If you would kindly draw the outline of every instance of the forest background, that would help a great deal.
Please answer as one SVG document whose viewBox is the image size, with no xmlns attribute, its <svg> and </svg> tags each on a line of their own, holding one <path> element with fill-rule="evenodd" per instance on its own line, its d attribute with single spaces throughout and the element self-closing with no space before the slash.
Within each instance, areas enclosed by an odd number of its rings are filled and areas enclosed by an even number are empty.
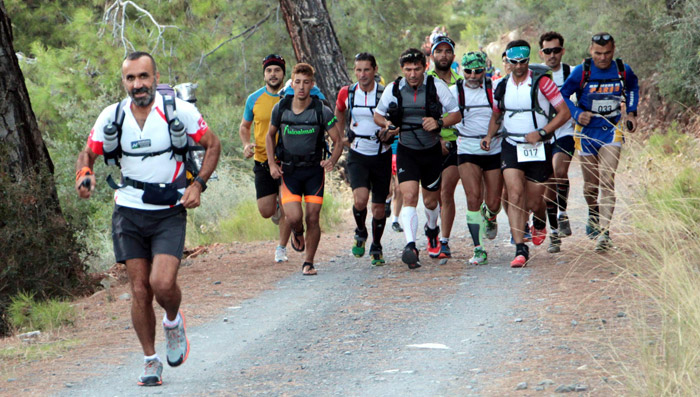
<svg viewBox="0 0 700 397">
<path fill-rule="evenodd" d="M 564 62 L 574 65 L 586 57 L 591 34 L 608 31 L 617 39 L 616 55 L 632 66 L 642 82 L 643 134 L 630 143 L 621 170 L 634 173 L 638 184 L 634 188 L 634 212 L 616 217 L 635 237 L 636 247 L 630 247 L 630 275 L 655 304 L 661 316 L 639 325 L 640 354 L 639 395 L 697 395 L 700 378 L 697 352 L 700 347 L 699 241 L 700 189 L 697 134 L 700 87 L 700 0 L 561 1 L 545 0 L 458 0 L 437 2 L 325 0 L 351 78 L 352 58 L 362 50 L 376 54 L 380 72 L 388 83 L 400 73 L 397 57 L 407 47 L 419 47 L 436 25 L 444 25 L 457 44 L 457 60 L 463 52 L 485 48 L 497 68 L 502 68 L 499 57 L 507 41 L 516 37 L 527 39 L 536 48 L 538 35 L 552 29 L 566 37 Z M 296 60 L 278 1 L 268 0 L 132 0 L 3 0 L 14 31 L 14 43 L 35 114 L 54 167 L 54 178 L 62 211 L 75 235 L 66 241 L 76 242 L 66 250 L 79 255 L 91 272 L 103 272 L 114 263 L 110 231 L 113 192 L 103 183 L 105 175 L 119 171 L 96 162 L 97 194 L 90 200 L 78 200 L 74 188 L 74 163 L 100 110 L 126 96 L 120 84 L 120 65 L 126 53 L 134 49 L 151 51 L 158 62 L 162 82 L 173 84 L 188 82 L 198 83 L 197 106 L 224 146 L 218 170 L 219 178 L 202 197 L 203 206 L 189 213 L 187 246 L 274 238 L 274 224 L 257 216 L 250 161 L 244 160 L 238 131 L 246 96 L 263 85 L 261 59 L 271 52 L 282 54 L 291 66 Z M 62 259 L 57 250 L 45 249 L 37 236 L 51 230 L 36 230 L 36 224 L 18 232 L 15 225 L 22 225 L 19 201 L 27 205 L 22 184 L 8 183 L 0 171 L 0 310 L 7 301 L 19 269 L 48 268 Z M 322 219 L 329 223 L 339 221 L 343 194 L 328 194 Z M 346 189 L 335 172 L 333 190 Z M 21 235 L 26 244 L 17 244 L 5 234 Z M 50 280 L 52 273 L 32 276 Z M 660 343 L 649 344 L 650 335 Z"/>
<path fill-rule="evenodd" d="M 213 131 L 219 135 L 223 144 L 218 183 L 203 197 L 203 206 L 190 216 L 188 246 L 274 236 L 274 228 L 265 221 L 256 226 L 249 216 L 255 212 L 250 161 L 244 161 L 237 132 L 247 95 L 263 85 L 260 60 L 269 53 L 281 53 L 291 66 L 295 61 L 290 39 L 276 0 L 181 0 L 140 2 L 104 0 L 5 0 L 5 5 L 13 24 L 14 41 L 37 120 L 55 166 L 55 178 L 62 210 L 76 231 L 82 253 L 93 270 L 103 270 L 112 263 L 111 237 L 109 233 L 112 191 L 98 181 L 98 195 L 92 200 L 77 200 L 74 189 L 74 163 L 100 110 L 125 96 L 120 84 L 120 66 L 125 53 L 134 49 L 151 51 L 158 62 L 162 82 L 174 84 L 189 82 L 198 83 L 197 104 Z M 484 47 L 498 68 L 504 44 L 514 35 L 528 39 L 535 48 L 540 34 L 548 30 L 560 31 L 567 40 L 564 62 L 577 65 L 587 54 L 588 38 L 598 31 L 608 31 L 616 38 L 617 52 L 638 74 L 678 108 L 697 105 L 700 94 L 700 34 L 700 1 L 634 0 L 628 2 L 579 0 L 570 2 L 525 0 L 507 1 L 457 0 L 444 2 L 329 0 L 325 2 L 351 75 L 352 55 L 365 50 L 376 55 L 380 72 L 388 82 L 399 74 L 398 53 L 409 47 L 419 47 L 436 25 L 443 25 L 458 43 L 457 54 Z M 100 182 L 108 173 L 119 174 L 100 162 L 95 169 Z"/>
</svg>

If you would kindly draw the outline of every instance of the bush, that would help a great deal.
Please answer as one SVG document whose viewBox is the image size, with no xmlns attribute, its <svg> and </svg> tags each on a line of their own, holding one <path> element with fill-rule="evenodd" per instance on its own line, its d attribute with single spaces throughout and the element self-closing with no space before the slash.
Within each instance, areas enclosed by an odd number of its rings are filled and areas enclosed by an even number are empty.
<svg viewBox="0 0 700 397">
<path fill-rule="evenodd" d="M 39 330 L 44 331 L 53 330 L 66 325 L 73 325 L 76 318 L 75 310 L 67 302 L 59 300 L 52 299 L 41 302 L 37 302 L 34 298 L 34 294 L 22 292 L 12 298 L 8 311 L 10 325 L 15 329 L 19 331 L 28 331 Z"/>
</svg>

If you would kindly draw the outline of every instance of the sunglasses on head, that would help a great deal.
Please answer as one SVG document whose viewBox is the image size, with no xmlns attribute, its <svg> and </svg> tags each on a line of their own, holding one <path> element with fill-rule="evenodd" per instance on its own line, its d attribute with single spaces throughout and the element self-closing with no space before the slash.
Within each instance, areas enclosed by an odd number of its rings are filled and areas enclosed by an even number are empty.
<svg viewBox="0 0 700 397">
<path fill-rule="evenodd" d="M 413 52 L 404 55 L 400 57 L 400 61 L 403 62 L 410 62 L 408 63 L 420 62 L 423 56 L 425 56 L 421 53 L 417 53 Z"/>
<path fill-rule="evenodd" d="M 562 47 L 555 47 L 551 48 L 548 48 L 542 49 L 542 52 L 547 55 L 553 54 L 551 53 L 557 54 L 561 53 L 563 49 Z"/>
<path fill-rule="evenodd" d="M 277 60 L 283 62 L 284 62 L 284 58 L 282 56 L 274 54 L 270 54 L 263 59 L 263 63 L 264 63 L 270 60 Z"/>
<path fill-rule="evenodd" d="M 513 59 L 507 58 L 507 61 L 511 64 L 515 64 L 513 65 L 520 64 L 524 64 L 528 62 L 529 62 L 529 58 L 517 59 Z"/>
<path fill-rule="evenodd" d="M 464 74 L 468 75 L 473 74 L 480 74 L 484 72 L 485 70 L 485 68 L 475 68 L 473 69 L 464 69 Z"/>
<path fill-rule="evenodd" d="M 611 35 L 607 34 L 603 34 L 601 35 L 594 35 L 592 38 L 592 42 L 593 42 L 600 45 L 605 45 L 611 41 L 613 39 Z"/>
</svg>

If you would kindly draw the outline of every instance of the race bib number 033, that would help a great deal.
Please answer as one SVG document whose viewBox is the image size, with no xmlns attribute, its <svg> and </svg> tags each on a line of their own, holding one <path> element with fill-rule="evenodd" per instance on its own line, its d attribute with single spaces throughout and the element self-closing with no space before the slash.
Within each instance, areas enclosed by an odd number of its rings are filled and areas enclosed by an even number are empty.
<svg viewBox="0 0 700 397">
<path fill-rule="evenodd" d="M 620 114 L 620 99 L 607 99 L 605 100 L 593 100 L 592 103 L 591 109 L 593 113 L 601 114 L 607 117 L 614 117 Z"/>
<path fill-rule="evenodd" d="M 532 144 L 526 143 L 518 143 L 516 147 L 517 152 L 517 156 L 518 162 L 546 161 L 545 147 L 543 143 Z"/>
</svg>

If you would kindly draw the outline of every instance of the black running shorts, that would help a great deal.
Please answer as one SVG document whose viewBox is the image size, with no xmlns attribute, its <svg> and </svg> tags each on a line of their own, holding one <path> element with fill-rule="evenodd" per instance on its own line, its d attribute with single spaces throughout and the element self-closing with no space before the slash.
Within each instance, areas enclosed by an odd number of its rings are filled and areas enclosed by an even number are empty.
<svg viewBox="0 0 700 397">
<path fill-rule="evenodd" d="M 410 181 L 420 181 L 422 187 L 428 191 L 436 191 L 440 189 L 442 166 L 442 149 L 439 143 L 430 148 L 418 150 L 408 148 L 399 143 L 397 150 L 397 174 L 399 183 Z"/>
<path fill-rule="evenodd" d="M 272 178 L 269 167 L 268 162 L 262 163 L 255 160 L 253 170 L 255 177 L 256 200 L 273 194 L 278 194 L 279 190 L 280 180 Z"/>
<path fill-rule="evenodd" d="M 390 190 L 391 176 L 392 154 L 389 150 L 380 154 L 369 156 L 350 150 L 347 159 L 347 166 L 351 188 L 354 190 L 358 188 L 367 188 L 371 190 L 372 194 L 372 203 L 376 203 L 381 204 L 385 202 Z"/>
<path fill-rule="evenodd" d="M 565 154 L 569 156 L 570 158 L 574 156 L 575 146 L 574 136 L 568 135 L 555 140 L 553 147 L 553 151 L 552 155 L 560 152 Z"/>
<path fill-rule="evenodd" d="M 321 166 L 298 167 L 282 166 L 283 174 L 281 180 L 281 203 L 285 204 L 289 202 L 301 202 L 303 195 L 305 203 L 312 203 L 323 204 L 325 170 Z"/>
<path fill-rule="evenodd" d="M 484 171 L 488 171 L 496 169 L 500 169 L 501 163 L 501 156 L 499 152 L 498 154 L 488 155 L 459 154 L 458 159 L 460 165 L 466 163 L 471 163 L 476 165 Z"/>
<path fill-rule="evenodd" d="M 442 155 L 442 171 L 452 166 L 458 166 L 457 143 L 456 141 L 447 141 L 448 155 Z"/>
<path fill-rule="evenodd" d="M 116 262 L 123 263 L 130 259 L 144 259 L 151 260 L 156 254 L 167 254 L 181 259 L 184 248 L 186 229 L 186 221 L 187 213 L 185 208 L 181 205 L 161 210 L 148 210 L 138 209 L 116 205 L 113 212 L 112 221 L 112 236 Z"/>
<path fill-rule="evenodd" d="M 515 168 L 524 171 L 526 178 L 532 181 L 541 183 L 547 181 L 553 172 L 552 161 L 552 145 L 549 143 L 544 143 L 546 159 L 545 161 L 523 162 L 522 163 L 518 162 L 517 155 L 516 146 L 505 140 L 502 142 L 501 161 L 501 169 Z"/>
</svg>

